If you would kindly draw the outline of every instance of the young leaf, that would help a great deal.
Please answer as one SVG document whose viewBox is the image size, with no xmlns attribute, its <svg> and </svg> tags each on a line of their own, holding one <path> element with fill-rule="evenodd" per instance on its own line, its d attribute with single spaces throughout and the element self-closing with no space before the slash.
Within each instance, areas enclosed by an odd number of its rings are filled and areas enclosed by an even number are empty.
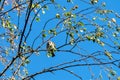
<svg viewBox="0 0 120 80">
<path fill-rule="evenodd" d="M 76 23 L 79 25 L 77 26 L 84 26 L 84 24 L 85 23 L 81 22 Z"/>
<path fill-rule="evenodd" d="M 112 57 L 111 53 L 106 50 L 104 51 L 106 52 L 104 52 L 107 57 L 108 55 L 109 60 L 110 59 L 111 61 Z"/>
<path fill-rule="evenodd" d="M 119 80 L 120 80 L 120 76 L 116 79 Z"/>
<path fill-rule="evenodd" d="M 71 16 L 71 12 L 68 12 L 64 13 L 64 16 L 69 17 Z"/>
<path fill-rule="evenodd" d="M 54 0 L 49 0 L 53 3 L 56 1 Z"/>
<path fill-rule="evenodd" d="M 113 18 L 110 20 L 114 23 L 116 23 L 116 19 L 114 18 Z"/>
<path fill-rule="evenodd" d="M 71 38 L 70 40 L 70 44 L 73 45 L 75 41 L 74 38 Z"/>
<path fill-rule="evenodd" d="M 30 62 L 29 58 L 28 60 L 27 58 L 25 61 L 26 64 L 29 64 Z"/>
<path fill-rule="evenodd" d="M 78 5 L 76 5 L 71 9 L 74 10 L 78 9 Z"/>
<path fill-rule="evenodd" d="M 103 43 L 105 42 L 103 42 L 98 43 L 102 46 L 106 45 Z"/>
<path fill-rule="evenodd" d="M 99 0 L 91 0 L 91 4 L 93 4 L 93 5 L 99 2 L 97 1 Z"/>
<path fill-rule="evenodd" d="M 67 0 L 67 2 L 71 2 L 71 0 Z"/>
<path fill-rule="evenodd" d="M 73 38 L 74 37 L 74 33 L 72 31 L 71 33 L 70 31 L 69 36 Z"/>
<path fill-rule="evenodd" d="M 41 19 L 37 17 L 36 20 L 36 22 L 39 22 L 40 20 Z"/>
<path fill-rule="evenodd" d="M 46 38 L 44 37 L 48 36 L 46 34 L 42 34 L 42 37 Z"/>
<path fill-rule="evenodd" d="M 120 27 L 117 27 L 116 31 L 120 32 Z"/>
<path fill-rule="evenodd" d="M 109 73 L 113 76 L 117 75 L 116 74 L 116 71 L 112 70 L 110 70 Z"/>
<path fill-rule="evenodd" d="M 103 1 L 102 6 L 105 7 L 106 5 L 105 1 L 104 3 Z"/>
<path fill-rule="evenodd" d="M 56 18 L 60 19 L 58 18 L 60 18 L 60 14 L 57 13 L 56 16 Z"/>
</svg>

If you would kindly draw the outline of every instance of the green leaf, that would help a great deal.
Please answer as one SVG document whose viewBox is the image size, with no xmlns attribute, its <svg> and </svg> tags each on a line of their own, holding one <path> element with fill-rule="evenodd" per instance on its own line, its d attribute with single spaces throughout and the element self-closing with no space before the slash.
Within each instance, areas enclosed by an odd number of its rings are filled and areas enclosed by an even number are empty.
<svg viewBox="0 0 120 80">
<path fill-rule="evenodd" d="M 42 7 L 42 14 L 45 14 L 45 11 Z"/>
<path fill-rule="evenodd" d="M 36 20 L 38 23 L 40 20 L 40 18 L 37 17 Z"/>
<path fill-rule="evenodd" d="M 66 9 L 66 7 L 61 8 L 65 11 Z"/>
<path fill-rule="evenodd" d="M 36 4 L 36 8 L 40 8 L 40 4 Z"/>
<path fill-rule="evenodd" d="M 98 43 L 102 46 L 106 45 L 103 43 L 105 42 L 103 42 Z"/>
<path fill-rule="evenodd" d="M 5 52 L 6 56 L 7 55 L 9 54 L 7 49 Z"/>
<path fill-rule="evenodd" d="M 120 44 L 116 41 L 114 41 L 115 46 L 116 45 L 118 45 Z"/>
<path fill-rule="evenodd" d="M 120 32 L 120 27 L 117 27 L 116 31 Z"/>
<path fill-rule="evenodd" d="M 103 1 L 102 6 L 105 7 L 106 5 L 105 1 L 104 3 Z"/>
<path fill-rule="evenodd" d="M 10 29 L 11 27 L 11 25 L 10 21 L 7 20 L 5 26 Z"/>
<path fill-rule="evenodd" d="M 58 18 L 60 18 L 60 14 L 57 13 L 56 16 L 56 18 L 60 19 Z"/>
<path fill-rule="evenodd" d="M 79 25 L 77 26 L 84 26 L 84 24 L 85 23 L 81 22 L 76 23 Z"/>
<path fill-rule="evenodd" d="M 113 18 L 110 20 L 114 23 L 116 23 L 116 19 L 114 18 Z"/>
<path fill-rule="evenodd" d="M 119 33 L 118 32 L 114 32 L 113 35 L 113 37 L 117 37 Z"/>
<path fill-rule="evenodd" d="M 55 37 L 57 34 L 56 29 L 51 29 L 47 32 L 50 34 L 53 34 Z"/>
<path fill-rule="evenodd" d="M 48 32 L 50 35 L 53 31 L 54 30 L 49 30 Z"/>
<path fill-rule="evenodd" d="M 29 64 L 30 62 L 29 58 L 28 60 L 27 58 L 25 61 L 26 64 Z"/>
<path fill-rule="evenodd" d="M 48 6 L 46 5 L 42 6 L 47 10 L 48 10 Z"/>
<path fill-rule="evenodd" d="M 99 32 L 96 32 L 95 36 L 98 37 L 102 37 L 103 36 L 103 32 L 97 31 Z"/>
<path fill-rule="evenodd" d="M 91 4 L 93 4 L 93 5 L 99 2 L 97 1 L 99 0 L 91 0 Z"/>
<path fill-rule="evenodd" d="M 112 27 L 111 24 L 112 23 L 108 23 L 107 25 L 110 29 Z"/>
<path fill-rule="evenodd" d="M 102 14 L 106 14 L 111 13 L 114 11 L 108 10 L 96 10 L 96 12 L 102 15 Z"/>
<path fill-rule="evenodd" d="M 47 35 L 46 34 L 42 34 L 42 37 L 46 37 Z"/>
<path fill-rule="evenodd" d="M 72 18 L 76 18 L 76 15 L 74 14 L 71 15 Z"/>
<path fill-rule="evenodd" d="M 91 40 L 91 36 L 86 36 L 87 40 Z"/>
<path fill-rule="evenodd" d="M 32 4 L 32 8 L 40 8 L 40 5 L 36 3 L 37 4 Z"/>
<path fill-rule="evenodd" d="M 100 74 L 99 77 L 100 80 L 104 79 L 103 78 L 102 74 Z"/>
<path fill-rule="evenodd" d="M 77 33 L 80 31 L 76 30 L 74 31 Z"/>
<path fill-rule="evenodd" d="M 97 18 L 98 17 L 93 17 L 92 19 L 94 22 Z"/>
<path fill-rule="evenodd" d="M 35 6 L 35 4 L 32 4 L 32 8 L 36 7 Z"/>
<path fill-rule="evenodd" d="M 111 53 L 106 50 L 104 51 L 106 52 L 104 52 L 107 57 L 108 55 L 109 60 L 110 59 L 111 61 L 112 57 Z"/>
<path fill-rule="evenodd" d="M 24 68 L 23 71 L 27 76 L 28 74 L 28 70 Z"/>
<path fill-rule="evenodd" d="M 69 21 L 67 23 L 70 28 L 72 27 L 72 23 L 73 22 Z"/>
<path fill-rule="evenodd" d="M 71 9 L 74 10 L 78 9 L 78 5 L 76 5 Z"/>
<path fill-rule="evenodd" d="M 49 0 L 53 3 L 56 1 L 54 0 Z"/>
<path fill-rule="evenodd" d="M 72 2 L 72 0 L 67 0 L 67 2 Z"/>
<path fill-rule="evenodd" d="M 117 75 L 116 74 L 116 71 L 112 70 L 110 70 L 109 73 L 113 76 Z"/>
<path fill-rule="evenodd" d="M 116 79 L 119 80 L 120 80 L 120 76 Z"/>
<path fill-rule="evenodd" d="M 70 44 L 73 45 L 75 42 L 74 38 L 71 38 L 70 40 Z"/>
<path fill-rule="evenodd" d="M 102 18 L 102 21 L 107 21 L 109 19 L 107 18 Z"/>
<path fill-rule="evenodd" d="M 71 12 L 66 12 L 65 11 L 64 16 L 69 17 L 71 16 Z"/>
<path fill-rule="evenodd" d="M 73 38 L 74 37 L 74 33 L 72 31 L 71 33 L 70 31 L 69 36 Z"/>
<path fill-rule="evenodd" d="M 53 35 L 56 36 L 57 34 L 56 30 L 55 32 L 54 30 Z"/>
</svg>

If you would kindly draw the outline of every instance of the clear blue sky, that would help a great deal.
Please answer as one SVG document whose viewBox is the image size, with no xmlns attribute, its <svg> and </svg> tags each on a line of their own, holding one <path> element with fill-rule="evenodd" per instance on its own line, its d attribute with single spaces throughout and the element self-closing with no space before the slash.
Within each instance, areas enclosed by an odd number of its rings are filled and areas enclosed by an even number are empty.
<svg viewBox="0 0 120 80">
<path fill-rule="evenodd" d="M 34 53 L 30 58 L 31 63 L 27 65 L 26 68 L 28 68 L 29 74 L 33 74 L 34 73 L 42 70 L 49 67 L 54 66 L 61 63 L 71 61 L 69 60 L 79 59 L 80 57 L 70 53 L 60 52 L 56 52 L 55 54 L 57 55 L 53 58 L 49 58 L 46 56 L 46 52 L 40 52 L 39 54 L 41 55 L 37 56 Z M 28 43 L 30 45 L 35 37 L 41 32 L 41 29 L 44 25 L 45 21 L 49 19 L 54 17 L 56 13 L 56 12 L 61 14 L 61 12 L 52 8 L 55 8 L 52 6 L 50 6 L 48 11 L 45 12 L 47 13 L 40 15 L 40 22 L 35 22 L 33 25 L 32 31 L 29 38 Z M 62 71 L 56 71 L 52 74 L 53 73 L 49 73 L 41 74 L 35 77 L 36 80 L 79 80 L 78 78 L 72 75 L 67 72 L 60 70 Z M 88 67 L 76 67 L 74 68 L 68 68 L 68 70 L 70 70 L 76 73 L 82 77 L 83 77 L 83 80 L 89 80 L 91 77 L 91 73 L 88 69 Z M 103 1 L 107 2 L 106 3 L 106 8 L 112 10 L 116 11 L 116 12 L 120 13 L 120 6 L 119 8 L 120 1 L 118 0 L 101 0 L 100 3 Z M 70 3 L 66 5 L 66 0 L 55 0 L 63 6 L 67 7 L 67 10 L 69 10 L 71 6 L 73 6 L 77 4 L 79 7 L 79 9 L 84 9 L 88 7 L 90 7 L 89 6 L 82 3 L 78 0 L 73 0 L 74 3 Z M 93 52 L 97 50 L 102 50 L 103 48 L 91 42 L 86 41 L 86 42 L 80 44 L 79 46 L 87 50 L 89 53 Z M 57 47 L 63 44 L 65 38 L 64 33 L 62 34 L 57 36 L 51 39 L 55 43 Z M 92 67 L 92 71 L 97 78 L 100 72 L 103 74 L 103 80 L 107 80 L 106 74 L 102 68 L 100 71 L 100 67 L 94 66 Z M 46 28 L 47 30 L 55 26 L 58 21 L 59 20 L 54 20 L 47 24 Z M 41 44 L 40 38 L 36 43 L 34 48 L 35 48 L 39 45 L 37 44 Z M 21 21 L 20 25 L 22 26 L 24 22 L 22 22 L 22 18 L 21 17 Z M 46 48 L 45 45 L 40 49 L 44 49 Z M 64 49 L 68 49 L 71 47 L 64 47 L 66 48 L 61 48 Z M 13 22 L 15 20 L 16 16 L 11 18 L 13 18 Z M 118 72 L 120 72 L 117 68 L 114 69 Z M 120 76 L 120 73 L 117 73 L 117 76 Z M 15 16 L 15 13 L 11 13 L 12 15 L 14 14 Z M 88 53 L 83 52 L 86 54 Z M 120 21 L 116 21 L 119 22 L 120 22 Z M 1 72 L 1 67 L 0 70 Z M 23 13 L 22 15 L 24 15 Z M 110 17 L 112 17 L 111 15 Z"/>
<path fill-rule="evenodd" d="M 47 68 L 54 65 L 64 62 L 66 62 L 75 58 L 79 59 L 78 58 L 80 57 L 74 57 L 69 53 L 56 53 L 56 57 L 52 58 L 47 58 L 45 54 L 47 54 L 42 52 L 41 51 L 40 56 L 36 57 L 35 55 L 31 57 L 31 63 L 27 66 L 29 71 L 29 73 L 34 73 L 45 68 Z M 79 79 L 68 73 L 64 71 L 58 71 L 54 72 L 54 73 L 55 74 L 47 73 L 40 75 L 36 76 L 36 79 L 39 80 L 43 80 L 41 79 L 48 80 L 64 80 L 62 79 L 67 80 L 79 80 Z M 83 80 L 89 80 L 90 78 L 90 72 L 87 67 L 74 67 L 76 68 L 70 68 L 72 72 L 73 71 L 78 74 L 82 77 L 83 77 Z M 120 1 L 118 0 L 101 0 L 106 2 L 106 7 L 107 9 L 111 9 L 119 13 L 120 13 L 119 3 Z M 92 51 L 98 50 L 102 49 L 102 48 L 98 46 L 97 47 L 93 47 L 97 45 L 92 44 L 94 43 L 87 42 L 83 44 L 80 45 L 84 47 L 82 48 L 87 48 L 89 52 Z M 95 75 L 98 76 L 99 73 L 101 72 L 102 73 L 104 78 L 102 79 L 107 80 L 106 77 L 107 73 L 105 76 L 104 70 L 102 70 L 100 71 L 100 68 L 96 67 L 92 67 L 92 70 Z M 57 46 L 61 45 L 61 43 L 65 42 L 63 41 L 64 37 L 64 33 L 62 36 L 53 38 L 53 39 L 51 40 L 55 42 Z M 51 9 L 53 8 L 50 8 L 48 14 L 46 11 L 45 17 L 43 14 L 41 21 L 45 22 L 43 21 L 47 19 L 52 16 L 55 15 L 55 11 L 52 12 Z M 76 4 L 79 5 L 80 8 L 84 8 L 88 7 L 88 6 L 84 4 L 79 2 L 79 0 L 72 0 L 76 2 L 71 5 L 72 4 L 67 4 L 68 7 L 67 8 L 71 7 L 71 6 Z M 57 1 L 61 4 L 66 6 L 65 1 L 57 0 L 55 1 Z M 50 27 L 54 26 L 54 22 L 52 22 L 46 27 Z M 39 22 L 35 27 L 37 28 L 41 26 Z M 120 73 L 117 74 L 119 77 Z M 120 71 L 120 70 L 118 70 L 116 71 Z M 92 46 L 89 46 L 90 45 Z"/>
</svg>

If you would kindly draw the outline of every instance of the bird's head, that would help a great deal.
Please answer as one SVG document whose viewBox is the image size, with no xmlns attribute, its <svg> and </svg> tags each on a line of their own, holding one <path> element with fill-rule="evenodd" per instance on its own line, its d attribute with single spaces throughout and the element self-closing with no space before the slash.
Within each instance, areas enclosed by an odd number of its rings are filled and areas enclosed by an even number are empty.
<svg viewBox="0 0 120 80">
<path fill-rule="evenodd" d="M 49 40 L 47 43 L 48 46 L 52 44 L 53 43 Z"/>
<path fill-rule="evenodd" d="M 50 43 L 48 44 L 52 43 L 50 40 L 46 43 Z"/>
</svg>

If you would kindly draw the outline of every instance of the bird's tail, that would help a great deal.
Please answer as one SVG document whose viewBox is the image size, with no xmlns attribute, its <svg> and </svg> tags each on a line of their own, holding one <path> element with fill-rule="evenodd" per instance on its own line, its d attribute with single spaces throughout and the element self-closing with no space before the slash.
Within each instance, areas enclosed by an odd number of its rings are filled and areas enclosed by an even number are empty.
<svg viewBox="0 0 120 80">
<path fill-rule="evenodd" d="M 54 53 L 50 53 L 53 55 L 50 57 L 54 57 L 56 55 Z"/>
</svg>

